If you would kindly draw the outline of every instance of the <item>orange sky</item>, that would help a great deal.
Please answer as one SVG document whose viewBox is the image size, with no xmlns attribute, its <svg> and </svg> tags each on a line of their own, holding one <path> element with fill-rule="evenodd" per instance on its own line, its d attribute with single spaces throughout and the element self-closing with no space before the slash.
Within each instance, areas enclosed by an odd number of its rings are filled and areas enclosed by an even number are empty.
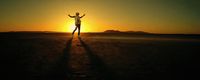
<svg viewBox="0 0 200 80">
<path fill-rule="evenodd" d="M 192 0 L 188 1 L 170 0 L 150 0 L 152 1 L 146 0 L 122 0 L 106 0 L 14 0 L 10 1 L 6 0 L 0 0 L 0 7 L 1 12 L 0 17 L 0 32 L 9 31 L 50 31 L 67 32 L 71 32 L 74 28 L 74 19 L 69 18 L 67 15 L 69 14 L 73 15 L 77 12 L 80 12 L 80 16 L 85 13 L 87 15 L 82 19 L 82 23 L 81 32 L 101 32 L 110 29 L 126 31 L 127 30 L 139 31 L 143 31 L 155 33 L 175 33 L 196 34 L 200 34 L 199 29 L 200 31 L 200 19 L 199 15 L 200 13 L 198 10 L 199 5 L 197 3 L 200 1 Z"/>
</svg>

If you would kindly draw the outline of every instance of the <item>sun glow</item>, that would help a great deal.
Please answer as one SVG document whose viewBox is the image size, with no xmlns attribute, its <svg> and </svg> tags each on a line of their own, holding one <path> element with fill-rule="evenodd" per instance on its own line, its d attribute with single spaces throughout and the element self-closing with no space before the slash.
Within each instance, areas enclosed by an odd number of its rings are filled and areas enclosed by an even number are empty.
<svg viewBox="0 0 200 80">
<path fill-rule="evenodd" d="M 64 24 L 64 26 L 61 31 L 64 32 L 73 32 L 73 31 L 75 28 L 76 27 L 74 23 L 74 22 L 73 18 L 72 20 L 67 20 Z M 82 21 L 81 26 L 81 32 L 90 32 L 90 27 L 91 25 L 87 22 L 86 21 Z M 78 31 L 77 29 L 76 33 Z"/>
</svg>

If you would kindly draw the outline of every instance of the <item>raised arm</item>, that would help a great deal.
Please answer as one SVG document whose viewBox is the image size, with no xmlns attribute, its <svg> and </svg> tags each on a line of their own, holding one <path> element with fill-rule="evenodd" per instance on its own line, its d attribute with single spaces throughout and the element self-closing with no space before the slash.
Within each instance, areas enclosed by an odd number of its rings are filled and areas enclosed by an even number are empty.
<svg viewBox="0 0 200 80">
<path fill-rule="evenodd" d="M 80 18 L 84 17 L 85 15 L 84 13 Z"/>
<path fill-rule="evenodd" d="M 70 16 L 72 15 L 68 14 L 69 17 L 74 18 L 76 16 Z"/>
</svg>

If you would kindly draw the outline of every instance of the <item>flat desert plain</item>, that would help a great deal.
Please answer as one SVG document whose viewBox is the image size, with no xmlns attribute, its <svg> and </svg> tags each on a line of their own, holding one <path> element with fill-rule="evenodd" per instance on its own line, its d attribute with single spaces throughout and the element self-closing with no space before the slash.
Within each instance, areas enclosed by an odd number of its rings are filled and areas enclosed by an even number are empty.
<svg viewBox="0 0 200 80">
<path fill-rule="evenodd" d="M 150 35 L 144 35 L 112 33 L 83 33 L 79 39 L 76 35 L 73 38 L 70 33 L 0 33 L 0 37 L 1 71 L 2 80 L 10 80 L 14 79 L 21 80 L 153 80 L 162 80 L 187 79 L 198 78 L 199 66 L 199 57 L 197 56 L 200 52 L 200 35 L 158 35 L 154 34 Z"/>
</svg>

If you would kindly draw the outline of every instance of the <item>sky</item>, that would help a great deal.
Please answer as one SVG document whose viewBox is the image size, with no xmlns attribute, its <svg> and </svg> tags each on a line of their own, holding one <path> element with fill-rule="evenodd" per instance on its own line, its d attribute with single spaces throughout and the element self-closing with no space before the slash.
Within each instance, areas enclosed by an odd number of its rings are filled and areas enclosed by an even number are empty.
<svg viewBox="0 0 200 80">
<path fill-rule="evenodd" d="M 71 32 L 74 28 L 74 19 L 68 17 L 67 14 L 74 15 L 78 11 L 80 15 L 85 14 L 87 15 L 81 19 L 82 21 L 81 32 L 100 32 L 111 29 L 115 30 L 126 31 L 142 31 L 154 33 L 180 34 L 200 34 L 200 0 L 0 0 L 0 32 L 13 31 L 46 31 L 67 32 Z"/>
</svg>

